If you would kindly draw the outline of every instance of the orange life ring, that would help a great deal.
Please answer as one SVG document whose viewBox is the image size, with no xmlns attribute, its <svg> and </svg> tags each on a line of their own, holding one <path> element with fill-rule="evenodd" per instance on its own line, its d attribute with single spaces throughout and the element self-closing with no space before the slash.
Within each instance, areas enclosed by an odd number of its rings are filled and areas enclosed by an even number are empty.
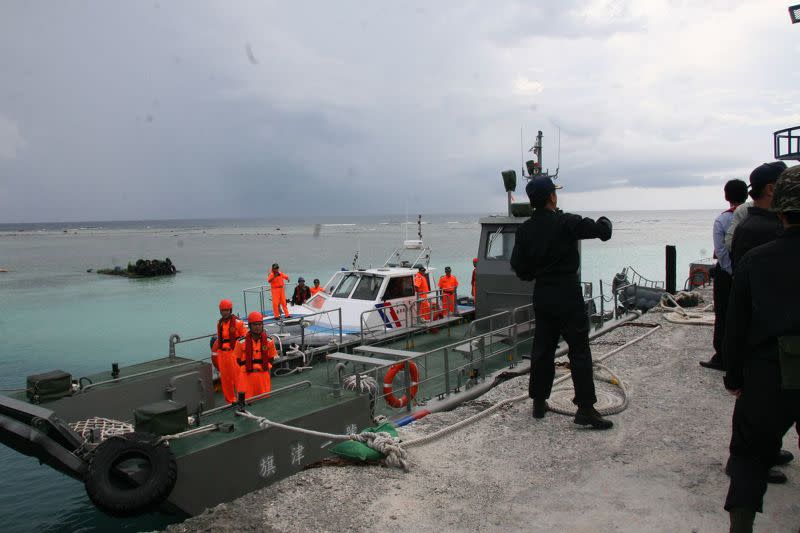
<svg viewBox="0 0 800 533">
<path fill-rule="evenodd" d="M 389 368 L 384 377 L 384 382 L 383 389 L 385 400 L 389 405 L 396 408 L 405 407 L 409 401 L 409 396 L 412 400 L 416 395 L 418 390 L 419 374 L 418 369 L 413 361 L 409 361 L 409 373 L 411 380 L 410 386 L 408 388 L 408 394 L 404 394 L 398 399 L 393 394 L 393 381 L 399 371 L 403 370 L 405 363 L 398 363 Z"/>
</svg>

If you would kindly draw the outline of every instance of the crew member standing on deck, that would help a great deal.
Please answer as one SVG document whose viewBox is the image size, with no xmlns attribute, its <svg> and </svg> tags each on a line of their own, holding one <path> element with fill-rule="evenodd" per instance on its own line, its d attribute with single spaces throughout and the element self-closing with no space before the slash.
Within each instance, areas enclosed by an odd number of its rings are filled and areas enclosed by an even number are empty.
<svg viewBox="0 0 800 533">
<path fill-rule="evenodd" d="M 456 293 L 458 285 L 458 281 L 456 277 L 451 274 L 451 266 L 446 266 L 444 270 L 446 275 L 439 277 L 438 286 L 442 294 L 443 309 L 447 311 L 449 315 L 453 315 L 455 312 L 455 307 Z"/>
<path fill-rule="evenodd" d="M 305 281 L 303 277 L 298 278 L 298 283 L 294 290 L 291 302 L 294 305 L 300 305 L 306 302 L 312 295 L 311 291 L 307 285 L 305 285 Z"/>
<path fill-rule="evenodd" d="M 324 288 L 320 284 L 320 280 L 318 279 L 314 279 L 313 282 L 313 286 L 310 288 L 312 296 L 317 294 L 319 292 L 325 292 Z"/>
<path fill-rule="evenodd" d="M 244 323 L 235 316 L 232 312 L 233 303 L 227 299 L 222 299 L 219 304 L 219 309 L 221 317 L 218 321 L 216 339 L 211 347 L 212 353 L 212 362 L 219 372 L 220 384 L 224 397 L 228 403 L 236 402 L 235 385 L 239 370 L 233 353 L 238 339 L 246 335 L 246 329 Z"/>
<path fill-rule="evenodd" d="M 247 399 L 270 391 L 271 386 L 270 371 L 273 359 L 278 355 L 274 344 L 264 331 L 262 313 L 253 310 L 248 316 L 248 326 L 250 331 L 243 340 L 237 342 L 234 352 L 235 359 L 239 369 L 236 384 L 236 392 L 244 392 Z"/>
<path fill-rule="evenodd" d="M 800 262 L 800 166 L 794 166 L 783 172 L 775 187 L 771 210 L 780 218 L 784 232 L 774 240 L 749 251 L 736 264 L 727 318 L 724 346 L 726 361 L 725 387 L 736 397 L 732 423 L 731 456 L 728 465 L 730 484 L 724 508 L 730 513 L 731 532 L 752 531 L 756 511 L 761 512 L 770 467 L 778 460 L 792 459 L 789 453 L 779 454 L 783 437 L 793 424 L 800 424 L 800 309 L 797 304 L 800 299 L 800 286 L 797 282 L 797 266 Z"/>
<path fill-rule="evenodd" d="M 743 204 L 747 198 L 747 185 L 743 180 L 735 179 L 727 182 L 724 188 L 725 199 L 729 202 L 729 208 L 717 216 L 714 222 L 712 231 L 714 247 L 714 255 L 717 260 L 714 270 L 713 295 L 715 318 L 713 338 L 713 345 L 715 352 L 709 361 L 702 361 L 698 364 L 704 367 L 723 371 L 722 342 L 724 335 L 724 327 L 727 308 L 732 279 L 732 267 L 729 248 L 725 245 L 725 235 L 733 217 L 733 213 L 739 205 Z"/>
<path fill-rule="evenodd" d="M 596 238 L 606 241 L 612 237 L 612 223 L 603 216 L 596 221 L 557 210 L 557 188 L 548 176 L 535 176 L 525 188 L 535 213 L 518 228 L 510 263 L 517 276 L 524 281 L 535 281 L 533 301 L 536 323 L 531 359 L 529 395 L 533 400 L 533 418 L 541 418 L 545 415 L 555 373 L 554 359 L 559 337 L 563 336 L 569 347 L 568 355 L 575 392 L 574 402 L 578 407 L 574 422 L 581 425 L 590 425 L 597 429 L 610 429 L 613 423 L 603 418 L 594 407 L 596 400 L 591 353 L 588 340 L 588 319 L 578 275 L 580 260 L 578 240 Z"/>
<path fill-rule="evenodd" d="M 276 263 L 272 265 L 272 270 L 266 278 L 271 287 L 271 292 L 273 307 L 273 312 L 275 319 L 279 319 L 281 308 L 282 308 L 286 319 L 290 317 L 287 305 L 284 287 L 286 282 L 290 281 L 287 275 L 280 271 L 279 265 Z"/>
<path fill-rule="evenodd" d="M 414 286 L 417 299 L 420 300 L 418 310 L 418 315 L 422 321 L 426 321 L 430 320 L 430 306 L 428 298 L 430 297 L 430 290 L 427 278 L 425 274 L 426 269 L 422 266 L 418 266 L 418 272 L 414 277 Z"/>
</svg>

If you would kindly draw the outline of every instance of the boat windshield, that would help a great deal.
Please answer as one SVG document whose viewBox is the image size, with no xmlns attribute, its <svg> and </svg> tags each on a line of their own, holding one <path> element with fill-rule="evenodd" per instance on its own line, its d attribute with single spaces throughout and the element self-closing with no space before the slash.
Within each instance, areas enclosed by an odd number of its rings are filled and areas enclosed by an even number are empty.
<svg viewBox="0 0 800 533">
<path fill-rule="evenodd" d="M 340 282 L 331 296 L 338 298 L 348 298 L 348 297 L 359 280 L 360 276 L 358 273 L 345 273 Z"/>
<path fill-rule="evenodd" d="M 385 276 L 381 276 L 372 274 L 362 274 L 361 279 L 351 297 L 352 299 L 367 300 L 375 300 L 382 285 Z"/>
</svg>

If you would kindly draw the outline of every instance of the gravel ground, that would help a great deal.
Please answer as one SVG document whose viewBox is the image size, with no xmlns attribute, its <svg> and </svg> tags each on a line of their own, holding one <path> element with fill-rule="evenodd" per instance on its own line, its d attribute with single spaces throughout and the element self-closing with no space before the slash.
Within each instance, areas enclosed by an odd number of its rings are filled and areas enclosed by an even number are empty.
<svg viewBox="0 0 800 533">
<path fill-rule="evenodd" d="M 605 361 L 629 385 L 629 409 L 611 418 L 616 426 L 610 431 L 591 431 L 575 425 L 569 417 L 550 413 L 542 420 L 532 420 L 530 401 L 520 402 L 428 445 L 410 449 L 411 472 L 381 467 L 326 467 L 311 469 L 167 529 L 172 532 L 207 531 L 369 531 L 392 530 L 430 532 L 455 531 L 506 531 L 635 532 L 650 531 L 727 532 L 728 518 L 722 507 L 729 482 L 722 469 L 727 456 L 733 400 L 724 389 L 719 372 L 701 368 L 697 362 L 711 357 L 711 327 L 670 324 L 660 312 L 648 313 L 637 322 L 662 324 L 663 329 Z M 800 471 L 797 459 L 783 468 L 790 480 L 785 486 L 770 486 L 765 499 L 764 513 L 757 516 L 756 532 L 796 532 L 800 526 Z M 508 397 L 527 391 L 527 378 L 518 378 L 500 385 L 482 397 L 450 412 L 431 415 L 400 431 L 405 441 L 449 425 Z M 615 329 L 592 347 L 595 358 L 647 330 L 631 326 Z M 797 437 L 792 430 L 784 441 L 784 448 L 798 455 Z"/>
</svg>

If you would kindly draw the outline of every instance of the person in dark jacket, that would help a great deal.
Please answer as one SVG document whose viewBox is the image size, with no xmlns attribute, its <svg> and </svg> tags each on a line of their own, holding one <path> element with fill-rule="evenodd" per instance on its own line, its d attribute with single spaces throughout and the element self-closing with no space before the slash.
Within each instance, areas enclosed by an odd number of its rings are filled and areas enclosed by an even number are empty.
<svg viewBox="0 0 800 533">
<path fill-rule="evenodd" d="M 612 422 L 605 419 L 593 408 L 596 400 L 591 354 L 588 339 L 588 318 L 579 279 L 580 258 L 577 240 L 596 238 L 606 241 L 612 236 L 612 223 L 603 216 L 596 221 L 557 210 L 557 188 L 548 176 L 538 176 L 531 179 L 526 188 L 534 212 L 532 216 L 518 228 L 510 262 L 512 268 L 521 280 L 534 281 L 533 304 L 536 323 L 531 359 L 529 394 L 533 401 L 533 418 L 541 418 L 545 415 L 555 373 L 554 359 L 559 337 L 563 336 L 569 347 L 568 355 L 575 392 L 574 402 L 578 407 L 574 421 L 578 424 L 591 426 L 597 429 L 607 429 L 613 426 Z"/>
<path fill-rule="evenodd" d="M 300 305 L 304 303 L 312 297 L 310 288 L 306 285 L 303 277 L 300 277 L 296 286 L 294 290 L 293 295 L 290 301 L 293 305 Z"/>
<path fill-rule="evenodd" d="M 749 250 L 773 240 L 783 228 L 775 213 L 769 211 L 773 197 L 775 184 L 781 174 L 786 168 L 786 164 L 782 161 L 765 163 L 753 170 L 750 176 L 750 190 L 749 194 L 753 200 L 753 205 L 748 208 L 747 217 L 735 228 L 731 248 L 731 258 L 732 266 L 735 275 L 736 264 Z"/>
<path fill-rule="evenodd" d="M 797 266 L 800 262 L 800 166 L 794 166 L 784 172 L 775 187 L 772 210 L 779 218 L 785 230 L 777 239 L 749 251 L 736 264 L 732 291 L 728 310 L 724 348 L 727 370 L 724 381 L 726 388 L 737 398 L 732 423 L 731 457 L 727 465 L 731 480 L 724 508 L 730 513 L 731 532 L 752 531 L 756 511 L 761 513 L 769 468 L 775 464 L 785 434 L 793 424 L 800 423 L 800 306 L 800 287 Z"/>
</svg>

